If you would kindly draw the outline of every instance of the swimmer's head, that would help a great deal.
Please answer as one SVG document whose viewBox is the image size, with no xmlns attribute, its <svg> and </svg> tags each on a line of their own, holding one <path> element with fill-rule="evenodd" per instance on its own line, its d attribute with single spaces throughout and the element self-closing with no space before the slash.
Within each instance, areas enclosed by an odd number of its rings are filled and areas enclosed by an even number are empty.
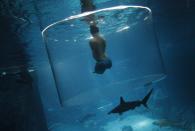
<svg viewBox="0 0 195 131">
<path fill-rule="evenodd" d="M 99 28 L 98 27 L 94 25 L 90 25 L 90 32 L 93 36 L 94 35 L 99 33 Z"/>
<path fill-rule="evenodd" d="M 106 69 L 110 69 L 112 66 L 112 61 L 108 58 L 100 62 L 96 63 L 95 69 L 94 73 L 101 74 L 103 74 L 104 73 Z"/>
</svg>

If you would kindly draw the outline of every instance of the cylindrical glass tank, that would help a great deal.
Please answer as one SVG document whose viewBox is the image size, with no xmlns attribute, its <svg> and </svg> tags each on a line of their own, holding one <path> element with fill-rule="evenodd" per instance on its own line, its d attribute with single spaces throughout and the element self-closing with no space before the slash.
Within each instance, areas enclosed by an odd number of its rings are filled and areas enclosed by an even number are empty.
<svg viewBox="0 0 195 131">
<path fill-rule="evenodd" d="M 59 122 L 54 122 L 48 125 L 51 131 L 68 130 L 85 130 L 83 131 L 91 130 L 120 131 L 127 128 L 135 128 L 134 126 L 130 127 L 123 127 L 124 123 L 117 124 L 109 123 L 111 119 L 107 117 L 107 113 L 119 103 L 120 96 L 122 96 L 127 100 L 133 100 L 142 98 L 151 88 L 151 85 L 165 78 L 165 68 L 162 59 L 156 35 L 152 21 L 152 12 L 148 7 L 138 6 L 120 5 L 101 9 L 72 16 L 52 24 L 45 28 L 42 33 L 46 47 L 53 74 L 57 92 L 59 97 L 59 101 L 63 107 L 61 111 L 55 111 L 61 115 L 54 114 L 56 119 L 57 117 Z M 104 38 L 106 42 L 106 55 L 112 60 L 113 64 L 112 69 L 106 70 L 104 74 L 97 74 L 93 73 L 96 62 L 92 55 L 92 51 L 89 45 L 89 41 L 92 37 L 89 30 L 89 25 L 85 20 L 85 18 L 90 15 L 94 15 L 101 34 Z M 147 120 L 144 116 L 140 118 L 136 116 L 136 119 L 142 119 Z"/>
<path fill-rule="evenodd" d="M 56 88 L 58 91 L 59 98 L 63 106 L 100 106 L 118 100 L 121 95 L 127 98 L 133 98 L 133 94 L 137 94 L 141 93 L 138 89 L 142 88 L 143 92 L 147 91 L 149 85 L 162 79 L 165 77 L 164 71 L 164 67 L 160 53 L 155 32 L 154 32 L 152 20 L 152 13 L 149 8 L 140 6 L 116 6 L 114 7 L 106 8 L 73 16 L 53 24 L 44 29 L 43 36 L 47 47 L 52 69 L 56 84 Z M 105 71 L 105 73 L 101 75 L 93 73 L 96 61 L 92 58 L 92 52 L 89 45 L 89 40 L 91 37 L 88 23 L 84 20 L 87 15 L 95 15 L 101 35 L 106 39 L 106 54 L 112 59 L 113 65 L 111 69 Z"/>
</svg>

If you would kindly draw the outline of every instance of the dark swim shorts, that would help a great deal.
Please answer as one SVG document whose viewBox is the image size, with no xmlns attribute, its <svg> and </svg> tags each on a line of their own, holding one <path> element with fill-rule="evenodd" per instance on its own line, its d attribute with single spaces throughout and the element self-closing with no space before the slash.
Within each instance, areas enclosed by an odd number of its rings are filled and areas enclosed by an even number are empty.
<svg viewBox="0 0 195 131">
<path fill-rule="evenodd" d="M 110 69 L 112 66 L 112 62 L 109 58 L 105 58 L 107 59 L 97 62 L 95 66 L 95 70 L 94 73 L 101 74 L 103 74 L 104 73 L 106 69 Z"/>
</svg>

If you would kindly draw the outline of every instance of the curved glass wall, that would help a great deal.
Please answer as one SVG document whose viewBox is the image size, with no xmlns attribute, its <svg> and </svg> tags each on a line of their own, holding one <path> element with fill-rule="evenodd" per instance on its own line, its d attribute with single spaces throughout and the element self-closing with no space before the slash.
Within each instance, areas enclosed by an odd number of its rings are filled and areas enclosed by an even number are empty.
<svg viewBox="0 0 195 131">
<path fill-rule="evenodd" d="M 63 107 L 67 109 L 71 108 L 76 110 L 79 107 L 80 112 L 74 112 L 75 117 L 82 112 L 88 112 L 88 109 L 101 111 L 106 112 L 112 107 L 113 103 L 119 101 L 120 95 L 128 99 L 134 99 L 136 94 L 142 93 L 139 90 L 143 91 L 142 94 L 147 92 L 152 84 L 161 80 L 165 77 L 164 67 L 160 53 L 155 32 L 154 31 L 152 23 L 152 13 L 149 8 L 141 6 L 115 6 L 81 14 L 70 17 L 52 24 L 45 28 L 42 32 L 47 49 L 49 58 L 56 84 L 56 88 L 58 91 L 59 99 Z M 101 75 L 93 73 L 96 61 L 93 59 L 91 50 L 89 46 L 89 41 L 91 37 L 89 30 L 89 25 L 84 21 L 85 17 L 92 14 L 95 15 L 101 35 L 105 38 L 107 44 L 106 53 L 112 60 L 114 66 Z M 71 118 L 68 113 L 67 115 L 63 116 L 68 119 L 77 119 L 72 116 Z M 54 131 L 55 124 L 51 127 Z"/>
</svg>

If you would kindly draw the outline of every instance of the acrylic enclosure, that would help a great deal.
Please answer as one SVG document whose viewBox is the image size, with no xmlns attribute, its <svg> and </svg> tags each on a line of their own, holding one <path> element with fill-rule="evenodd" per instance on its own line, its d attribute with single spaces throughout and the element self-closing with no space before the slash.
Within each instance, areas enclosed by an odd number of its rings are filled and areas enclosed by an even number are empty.
<svg viewBox="0 0 195 131">
<path fill-rule="evenodd" d="M 106 101 L 106 103 L 117 99 L 121 96 L 127 96 L 131 93 L 136 93 L 137 89 L 143 88 L 143 91 L 147 91 L 152 84 L 161 80 L 165 77 L 165 72 L 154 28 L 152 21 L 152 13 L 149 8 L 141 6 L 116 6 L 114 7 L 106 8 L 69 17 L 61 21 L 55 23 L 46 28 L 43 32 L 43 35 L 49 56 L 51 65 L 57 88 L 60 101 L 63 106 L 80 106 L 91 105 L 96 106 L 100 105 Z M 93 73 L 96 61 L 92 58 L 92 52 L 89 45 L 89 41 L 91 37 L 88 24 L 85 20 L 88 15 L 95 15 L 100 31 L 100 33 L 106 41 L 106 55 L 112 60 L 113 64 L 112 68 L 105 71 L 105 73 L 101 75 Z"/>
</svg>

